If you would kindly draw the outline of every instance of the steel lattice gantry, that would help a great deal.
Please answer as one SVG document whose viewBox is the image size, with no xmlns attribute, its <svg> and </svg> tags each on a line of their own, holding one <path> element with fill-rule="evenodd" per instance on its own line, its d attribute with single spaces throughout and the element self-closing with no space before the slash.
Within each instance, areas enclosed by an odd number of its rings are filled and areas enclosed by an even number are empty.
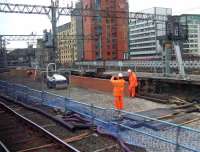
<svg viewBox="0 0 200 152">
<path fill-rule="evenodd" d="M 0 3 L 0 12 L 9 13 L 18 13 L 29 14 L 33 14 L 50 15 L 51 11 L 51 10 L 54 6 L 57 10 L 59 17 L 60 15 L 69 16 L 85 16 L 98 17 L 100 14 L 102 17 L 113 18 L 122 18 L 126 17 L 129 19 L 133 19 L 150 20 L 154 20 L 161 21 L 165 22 L 167 20 L 167 16 L 163 15 L 147 14 L 148 13 L 129 12 L 115 11 L 107 10 L 98 10 L 90 8 L 88 9 L 80 9 L 68 7 L 60 7 L 53 5 L 49 6 L 39 5 L 32 5 L 20 4 L 4 3 Z"/>
<path fill-rule="evenodd" d="M 35 40 L 43 38 L 43 35 L 34 35 L 30 34 L 32 35 L 0 35 L 0 38 L 1 36 L 2 40 L 9 41 L 35 41 Z M 58 39 L 59 38 L 61 40 L 91 40 L 98 39 L 95 36 L 91 35 L 56 35 Z"/>
<path fill-rule="evenodd" d="M 3 40 L 8 41 L 34 41 L 38 39 L 43 37 L 43 35 L 0 35 L 0 38 L 1 36 Z"/>
</svg>

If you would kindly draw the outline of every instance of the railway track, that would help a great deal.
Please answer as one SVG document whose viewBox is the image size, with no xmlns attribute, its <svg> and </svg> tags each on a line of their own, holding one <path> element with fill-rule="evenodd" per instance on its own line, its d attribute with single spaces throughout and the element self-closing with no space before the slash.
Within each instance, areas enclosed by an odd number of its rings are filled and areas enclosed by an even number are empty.
<svg viewBox="0 0 200 152">
<path fill-rule="evenodd" d="M 15 111 L 3 102 L 0 99 L 0 115 L 1 113 L 0 122 L 0 136 L 2 141 L 7 144 L 9 151 L 18 152 L 26 152 L 31 151 L 40 152 L 44 151 L 53 152 L 79 152 L 79 151 L 51 133 L 37 124 L 23 116 L 19 113 Z"/>
<path fill-rule="evenodd" d="M 82 118 L 77 117 L 76 114 L 65 115 L 60 114 L 58 119 L 54 117 L 58 115 L 54 110 L 46 107 L 40 107 L 40 111 L 37 111 L 38 107 L 33 105 L 30 106 L 17 104 L 15 103 L 0 97 L 0 138 L 3 138 L 2 142 L 6 144 L 10 151 L 25 152 L 35 151 L 38 152 L 42 151 L 55 152 L 59 151 L 74 152 L 78 151 L 85 152 L 117 152 L 126 151 L 119 141 L 118 141 L 112 137 L 98 133 L 96 129 L 91 129 L 91 125 L 87 121 Z M 128 145 L 128 149 L 138 152 L 144 152 L 145 150 L 138 147 L 135 147 Z M 49 114 L 44 115 L 47 111 Z"/>
</svg>

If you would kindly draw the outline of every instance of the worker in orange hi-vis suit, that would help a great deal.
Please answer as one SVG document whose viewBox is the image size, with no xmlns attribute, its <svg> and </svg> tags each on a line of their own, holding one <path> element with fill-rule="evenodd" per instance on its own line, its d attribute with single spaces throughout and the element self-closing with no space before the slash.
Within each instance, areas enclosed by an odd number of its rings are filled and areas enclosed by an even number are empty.
<svg viewBox="0 0 200 152">
<path fill-rule="evenodd" d="M 110 80 L 113 85 L 113 91 L 114 101 L 115 109 L 119 110 L 123 110 L 124 106 L 123 97 L 124 91 L 125 79 L 124 81 L 123 76 L 121 72 L 120 74 L 119 72 L 118 77 L 112 76 L 111 80 Z"/>
<path fill-rule="evenodd" d="M 129 86 L 128 90 L 129 88 L 129 93 L 130 97 L 135 97 L 136 92 L 136 88 L 138 85 L 137 77 L 135 73 L 131 71 L 133 70 L 129 69 L 128 71 L 129 79 Z"/>
</svg>

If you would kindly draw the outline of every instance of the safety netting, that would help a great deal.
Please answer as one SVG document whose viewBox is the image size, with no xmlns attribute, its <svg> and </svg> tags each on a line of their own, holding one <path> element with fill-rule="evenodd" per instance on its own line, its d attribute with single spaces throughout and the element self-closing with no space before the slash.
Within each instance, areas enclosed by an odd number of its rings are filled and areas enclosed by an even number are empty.
<svg viewBox="0 0 200 152">
<path fill-rule="evenodd" d="M 43 105 L 59 109 L 63 111 L 72 111 L 78 113 L 84 117 L 87 117 L 92 122 L 111 134 L 121 139 L 127 143 L 138 146 L 143 147 L 149 152 L 200 152 L 200 131 L 187 127 L 170 123 L 168 122 L 155 119 L 135 113 L 130 113 L 123 111 L 117 111 L 113 109 L 108 109 L 94 106 L 76 101 L 70 98 L 51 93 L 45 91 L 41 91 L 35 90 L 29 87 L 17 84 L 13 84 L 5 81 L 0 81 L 0 93 L 20 102 L 27 103 L 25 104 L 34 103 L 39 105 Z M 119 115 L 121 116 L 119 119 Z"/>
</svg>

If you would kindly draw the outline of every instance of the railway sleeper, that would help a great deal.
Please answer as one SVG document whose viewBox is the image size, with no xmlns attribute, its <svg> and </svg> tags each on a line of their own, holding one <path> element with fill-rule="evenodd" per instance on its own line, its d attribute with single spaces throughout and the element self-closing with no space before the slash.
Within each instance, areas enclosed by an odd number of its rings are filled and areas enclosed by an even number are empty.
<svg viewBox="0 0 200 152">
<path fill-rule="evenodd" d="M 53 141 L 57 143 L 61 146 L 67 148 L 69 151 L 78 152 L 78 150 L 67 144 L 49 132 L 45 130 L 36 124 L 26 118 L 21 115 L 18 114 L 14 111 L 8 107 L 3 103 L 1 103 L 1 107 L 6 111 L 10 113 L 12 116 L 15 115 L 15 118 L 16 116 L 18 121 L 22 121 L 25 122 L 20 124 L 27 124 L 25 125 L 29 127 L 28 128 L 32 130 L 32 129 L 41 134 L 42 133 L 43 135 L 48 137 L 48 140 L 43 142 L 45 143 L 43 144 L 51 143 L 51 141 Z M 40 144 L 40 138 L 39 138 L 37 140 Z M 19 147 L 15 147 L 15 149 L 20 148 L 20 145 Z M 22 146 L 28 146 L 27 144 L 25 145 L 25 144 Z M 30 144 L 32 142 L 31 140 Z"/>
</svg>

